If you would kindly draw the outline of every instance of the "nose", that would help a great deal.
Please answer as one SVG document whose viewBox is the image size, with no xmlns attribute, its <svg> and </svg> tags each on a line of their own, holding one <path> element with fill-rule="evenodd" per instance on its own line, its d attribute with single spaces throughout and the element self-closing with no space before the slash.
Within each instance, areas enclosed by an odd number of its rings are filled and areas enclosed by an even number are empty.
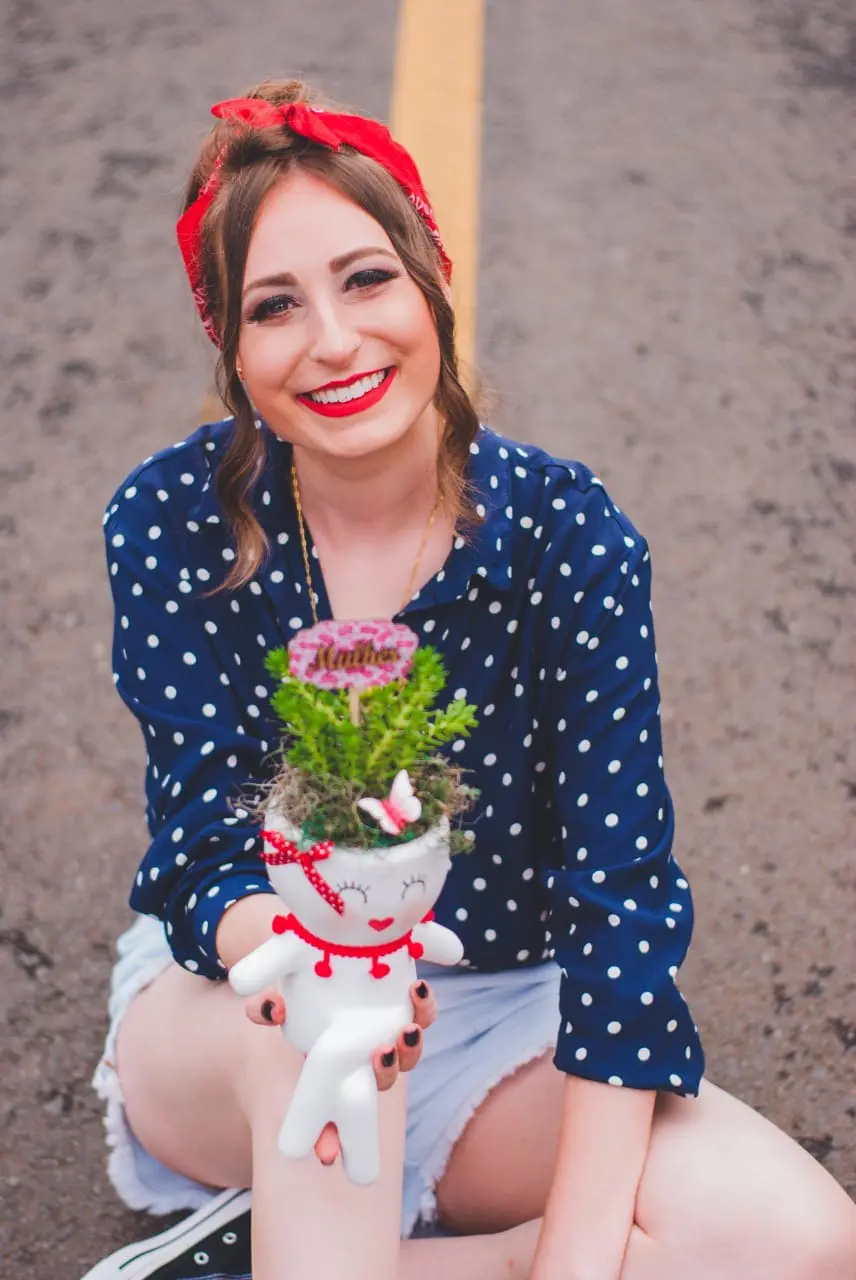
<svg viewBox="0 0 856 1280">
<path fill-rule="evenodd" d="M 362 344 L 362 337 L 349 321 L 346 313 L 332 301 L 325 301 L 313 309 L 310 343 L 308 353 L 309 357 L 318 363 L 337 368 L 347 368 Z"/>
</svg>

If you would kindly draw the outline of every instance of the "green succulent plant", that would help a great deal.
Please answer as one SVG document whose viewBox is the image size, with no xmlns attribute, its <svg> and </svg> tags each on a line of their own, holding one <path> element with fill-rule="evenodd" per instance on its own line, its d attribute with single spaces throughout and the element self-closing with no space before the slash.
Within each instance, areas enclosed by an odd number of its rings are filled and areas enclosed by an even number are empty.
<svg viewBox="0 0 856 1280">
<path fill-rule="evenodd" d="M 416 650 L 408 677 L 361 693 L 359 724 L 352 723 L 348 691 L 324 689 L 290 676 L 288 651 L 283 647 L 270 652 L 265 665 L 278 683 L 270 701 L 283 727 L 280 769 L 265 797 L 302 828 L 306 839 L 328 838 L 351 847 L 373 848 L 419 837 L 445 815 L 452 821 L 472 804 L 478 792 L 463 782 L 463 770 L 438 753 L 445 743 L 467 736 L 477 723 L 476 708 L 459 697 L 440 710 L 434 707 L 446 684 L 447 675 L 439 652 L 427 645 Z M 390 837 L 356 806 L 358 798 L 387 796 L 396 773 L 405 768 L 423 808 L 420 819 L 406 827 L 400 836 Z M 472 834 L 452 826 L 451 851 L 461 852 L 472 847 Z"/>
</svg>

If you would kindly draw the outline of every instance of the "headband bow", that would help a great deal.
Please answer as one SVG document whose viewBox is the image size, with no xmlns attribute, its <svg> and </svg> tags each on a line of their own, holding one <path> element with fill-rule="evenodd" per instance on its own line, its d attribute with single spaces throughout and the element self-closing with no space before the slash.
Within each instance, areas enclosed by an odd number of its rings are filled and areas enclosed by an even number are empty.
<svg viewBox="0 0 856 1280">
<path fill-rule="evenodd" d="M 281 833 L 275 830 L 263 829 L 261 833 L 262 838 L 269 844 L 273 846 L 274 852 L 263 849 L 260 855 L 265 864 L 274 866 L 295 863 L 301 866 L 307 878 L 316 890 L 340 916 L 344 913 L 345 905 L 342 896 L 334 890 L 320 874 L 314 865 L 315 862 L 327 859 L 333 850 L 333 843 L 329 841 L 319 842 L 307 851 L 301 852 L 295 843 L 286 839 Z"/>
<path fill-rule="evenodd" d="M 285 127 L 312 142 L 338 151 L 343 143 L 378 163 L 396 180 L 423 221 L 438 251 L 447 280 L 451 278 L 451 261 L 445 251 L 436 221 L 414 161 L 404 147 L 394 141 L 386 127 L 376 121 L 358 116 L 329 112 L 298 102 L 277 106 L 263 99 L 237 98 L 215 104 L 211 109 L 213 115 L 225 120 L 233 120 L 258 129 Z M 210 313 L 201 272 L 201 227 L 204 217 L 220 186 L 221 155 L 216 159 L 212 172 L 196 198 L 177 222 L 177 237 L 197 308 L 207 333 L 219 347 L 220 339 Z"/>
</svg>

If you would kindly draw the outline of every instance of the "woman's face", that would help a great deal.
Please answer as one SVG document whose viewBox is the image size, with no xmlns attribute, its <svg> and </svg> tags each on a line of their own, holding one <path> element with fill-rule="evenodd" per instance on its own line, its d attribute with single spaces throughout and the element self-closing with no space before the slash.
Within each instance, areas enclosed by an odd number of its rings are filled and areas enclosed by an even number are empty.
<svg viewBox="0 0 856 1280">
<path fill-rule="evenodd" d="M 298 169 L 287 175 L 263 201 L 250 242 L 245 272 L 238 363 L 255 409 L 275 434 L 321 455 L 341 459 L 362 457 L 395 443 L 421 423 L 434 421 L 433 399 L 439 375 L 440 351 L 432 316 L 419 286 L 408 276 L 385 231 L 370 215 L 317 177 Z"/>
</svg>

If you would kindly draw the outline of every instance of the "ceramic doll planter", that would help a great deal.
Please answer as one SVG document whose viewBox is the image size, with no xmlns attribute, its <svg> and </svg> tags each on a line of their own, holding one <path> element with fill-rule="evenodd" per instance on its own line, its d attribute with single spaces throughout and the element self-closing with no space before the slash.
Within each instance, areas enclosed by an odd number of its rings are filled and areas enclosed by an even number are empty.
<svg viewBox="0 0 856 1280">
<path fill-rule="evenodd" d="M 296 1160 L 310 1153 L 327 1122 L 337 1124 L 346 1174 L 355 1184 L 368 1185 L 379 1176 L 378 1108 L 372 1056 L 380 1044 L 393 1043 L 413 1015 L 409 989 L 416 978 L 415 960 L 422 957 L 436 964 L 455 965 L 464 953 L 457 935 L 432 920 L 432 910 L 450 867 L 447 823 L 407 842 L 371 851 L 320 844 L 302 854 L 294 853 L 297 833 L 280 815 L 268 814 L 263 855 L 271 882 L 287 908 L 274 920 L 274 936 L 232 968 L 229 980 L 237 993 L 247 997 L 275 984 L 284 998 L 287 1014 L 282 1034 L 307 1057 L 277 1140 L 280 1153 Z"/>
<path fill-rule="evenodd" d="M 461 769 L 437 755 L 438 744 L 467 733 L 475 722 L 474 709 L 457 697 L 443 710 L 430 710 L 446 679 L 437 651 L 417 648 L 416 636 L 403 626 L 386 622 L 327 623 L 295 636 L 288 649 L 271 654 L 267 665 L 280 684 L 271 700 L 289 736 L 281 767 L 256 811 L 262 822 L 262 860 L 282 905 L 269 939 L 231 968 L 228 979 L 238 995 L 250 996 L 275 985 L 286 1003 L 285 1036 L 306 1058 L 277 1139 L 280 1153 L 295 1160 L 310 1154 L 328 1122 L 337 1126 L 345 1173 L 355 1185 L 374 1183 L 380 1172 L 377 1091 L 372 1060 L 378 1047 L 394 1042 L 413 1016 L 410 993 L 419 957 L 444 966 L 460 963 L 464 949 L 456 934 L 433 920 L 433 910 L 462 837 L 449 820 L 469 807 L 476 793 L 461 782 Z"/>
</svg>

